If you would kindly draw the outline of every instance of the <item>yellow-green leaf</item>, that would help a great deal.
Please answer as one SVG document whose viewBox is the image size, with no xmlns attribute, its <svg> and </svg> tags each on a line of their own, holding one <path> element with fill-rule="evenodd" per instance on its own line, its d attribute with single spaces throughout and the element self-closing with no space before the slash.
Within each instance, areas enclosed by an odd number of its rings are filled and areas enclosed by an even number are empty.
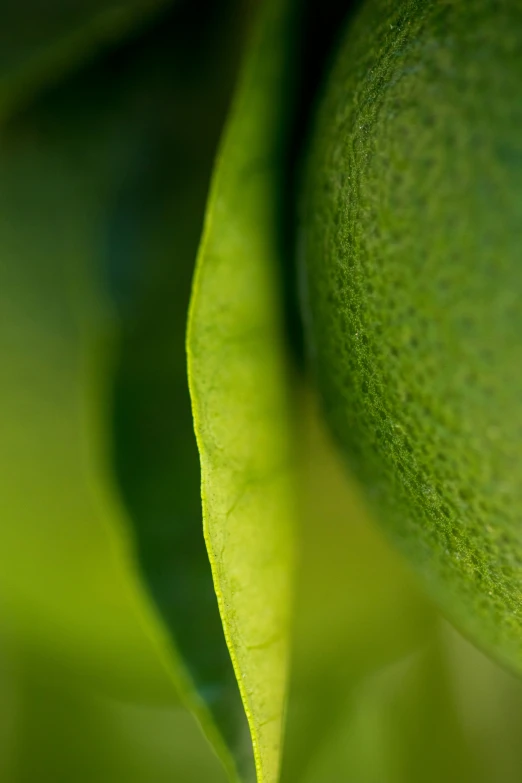
<svg viewBox="0 0 522 783">
<path fill-rule="evenodd" d="M 291 2 L 264 3 L 218 157 L 195 278 L 188 333 L 189 377 L 201 463 L 204 528 L 224 628 L 251 730 L 259 783 L 274 783 L 278 776 L 287 680 L 288 634 L 292 573 L 292 518 L 294 513 L 292 480 L 291 415 L 277 263 L 280 259 L 279 209 L 286 108 L 290 101 L 290 75 L 292 71 L 292 26 L 296 21 Z"/>
</svg>

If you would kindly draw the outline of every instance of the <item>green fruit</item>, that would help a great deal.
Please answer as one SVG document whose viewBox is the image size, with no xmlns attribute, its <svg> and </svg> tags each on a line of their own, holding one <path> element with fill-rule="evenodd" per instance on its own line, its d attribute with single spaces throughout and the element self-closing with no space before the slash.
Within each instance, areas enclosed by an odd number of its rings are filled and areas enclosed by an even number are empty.
<svg viewBox="0 0 522 783">
<path fill-rule="evenodd" d="M 312 134 L 301 215 L 301 243 L 304 262 L 303 309 L 311 354 L 331 425 L 391 535 L 413 562 L 446 612 L 463 630 L 503 662 L 522 672 L 522 4 L 512 0 L 479 0 L 456 2 L 369 0 L 351 23 L 340 49 Z"/>
</svg>

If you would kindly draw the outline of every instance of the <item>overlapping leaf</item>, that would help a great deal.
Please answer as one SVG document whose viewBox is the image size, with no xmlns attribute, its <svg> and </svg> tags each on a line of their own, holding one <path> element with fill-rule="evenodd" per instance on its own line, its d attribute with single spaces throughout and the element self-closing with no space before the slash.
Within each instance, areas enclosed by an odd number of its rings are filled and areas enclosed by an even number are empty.
<svg viewBox="0 0 522 783">
<path fill-rule="evenodd" d="M 185 367 L 184 335 L 193 245 L 199 228 L 198 207 L 204 191 L 213 142 L 208 120 L 198 140 L 207 149 L 200 168 L 190 168 L 179 114 L 190 110 L 183 104 L 182 59 L 171 55 L 177 18 L 65 83 L 2 128 L 0 159 L 1 352 L 4 358 L 0 400 L 2 436 L 0 459 L 2 509 L 0 586 L 4 624 L 27 644 L 52 651 L 52 655 L 98 675 L 117 692 L 143 699 L 170 698 L 168 673 L 193 709 L 233 778 L 237 765 L 254 768 L 246 720 L 223 635 L 201 528 L 198 460 L 192 428 Z M 215 132 L 223 99 L 211 91 L 210 120 Z M 150 587 L 164 622 L 160 622 L 144 586 Z"/>
<path fill-rule="evenodd" d="M 251 730 L 259 783 L 274 783 L 278 776 L 286 691 L 292 560 L 292 522 L 293 512 L 291 424 L 285 345 L 282 324 L 278 265 L 280 260 L 279 211 L 285 129 L 285 111 L 289 102 L 292 67 L 292 22 L 296 23 L 292 2 L 270 2 L 263 6 L 260 21 L 244 69 L 216 167 L 194 286 L 188 337 L 189 372 L 197 438 L 201 457 L 203 508 L 206 539 L 228 645 L 233 660 Z"/>
</svg>

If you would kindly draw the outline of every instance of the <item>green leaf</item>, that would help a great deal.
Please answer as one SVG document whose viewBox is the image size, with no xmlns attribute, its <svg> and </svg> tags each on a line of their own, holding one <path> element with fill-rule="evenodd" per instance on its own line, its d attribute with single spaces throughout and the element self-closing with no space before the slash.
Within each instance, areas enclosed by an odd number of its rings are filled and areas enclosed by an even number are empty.
<svg viewBox="0 0 522 783">
<path fill-rule="evenodd" d="M 344 39 L 313 129 L 304 198 L 302 234 L 308 290 L 304 307 L 310 345 L 332 428 L 361 478 L 383 524 L 410 559 L 445 612 L 483 648 L 520 673 L 522 669 L 522 542 L 519 522 L 522 511 L 522 393 L 521 310 L 515 293 L 521 290 L 522 146 L 520 141 L 522 61 L 516 32 L 522 24 L 520 4 L 479 0 L 470 4 L 372 0 L 363 4 Z"/>
<path fill-rule="evenodd" d="M 19 639 L 83 669 L 101 668 L 111 687 L 116 678 L 125 697 L 170 699 L 168 675 L 196 715 L 233 778 L 237 763 L 254 769 L 247 723 L 222 629 L 202 532 L 198 464 L 187 385 L 184 337 L 194 246 L 198 233 L 197 204 L 203 205 L 207 174 L 225 96 L 214 92 L 229 68 L 229 55 L 220 59 L 224 73 L 214 66 L 216 51 L 205 34 L 182 45 L 187 32 L 175 14 L 144 37 L 64 84 L 3 127 L 0 162 L 1 347 L 5 371 L 0 389 L 0 466 L 4 524 L 0 525 L 0 588 L 6 625 Z M 202 82 L 186 98 L 187 73 L 197 60 Z M 192 113 L 201 120 L 199 134 L 188 134 L 180 119 L 193 121 Z M 217 78 L 204 80 L 205 68 Z M 145 586 L 156 600 L 160 618 Z"/>
<path fill-rule="evenodd" d="M 274 783 L 278 777 L 287 677 L 288 639 L 292 569 L 293 468 L 290 395 L 281 303 L 279 215 L 286 109 L 291 101 L 292 25 L 297 24 L 291 2 L 264 4 L 216 164 L 194 285 L 188 332 L 189 378 L 201 464 L 204 528 L 223 624 L 250 727 L 259 783 Z"/>
<path fill-rule="evenodd" d="M 0 281 L 2 380 L 0 387 L 0 424 L 3 434 L 0 450 L 2 521 L 0 528 L 0 588 L 3 626 L 30 646 L 43 648 L 83 670 L 97 682 L 132 698 L 168 698 L 168 680 L 160 660 L 167 655 L 161 630 L 138 581 L 123 512 L 108 471 L 107 419 L 110 414 L 110 384 L 108 380 L 117 334 L 106 295 L 100 290 L 104 244 L 103 215 L 111 195 L 111 177 L 122 177 L 122 161 L 113 162 L 119 139 L 118 127 L 101 128 L 86 105 L 76 102 L 74 87 L 1 130 L 0 173 Z"/>
<path fill-rule="evenodd" d="M 159 11 L 169 0 L 50 0 L 44 3 L 32 0 L 22 2 L 7 0 L 1 10 L 0 41 L 0 121 L 6 118 L 15 108 L 31 99 L 40 89 L 83 61 L 88 56 L 120 40 Z"/>
</svg>

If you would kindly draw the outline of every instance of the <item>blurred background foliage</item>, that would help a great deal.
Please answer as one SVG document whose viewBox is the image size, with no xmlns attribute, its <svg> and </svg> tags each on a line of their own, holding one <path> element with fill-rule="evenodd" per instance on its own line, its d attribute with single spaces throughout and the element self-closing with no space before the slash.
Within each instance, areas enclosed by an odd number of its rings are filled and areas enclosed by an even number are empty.
<svg viewBox="0 0 522 783">
<path fill-rule="evenodd" d="M 200 528 L 199 469 L 186 382 L 184 340 L 190 286 L 212 164 L 255 4 L 252 0 L 205 0 L 201 3 L 76 3 L 31 0 L 3 7 L 0 60 L 0 306 L 10 328 L 2 331 L 1 429 L 0 628 L 0 779 L 6 783 L 223 782 L 226 776 L 191 714 L 181 704 L 166 660 L 171 649 L 160 627 L 183 629 L 174 639 L 224 736 L 233 744 L 244 729 L 228 659 L 221 634 Z M 522 778 L 522 685 L 459 637 L 421 593 L 409 571 L 376 529 L 326 433 L 304 370 L 294 281 L 292 220 L 304 132 L 324 70 L 350 3 L 309 0 L 303 3 L 303 24 L 294 114 L 281 223 L 289 261 L 285 270 L 288 329 L 300 389 L 300 549 L 293 642 L 292 674 L 282 775 L 284 783 L 437 783 L 515 783 Z M 117 508 L 115 529 L 106 527 L 92 494 Z M 98 476 L 100 463 L 111 473 L 109 486 Z M 90 401 L 86 407 L 82 383 L 88 372 Z M 37 524 L 43 513 L 50 524 L 43 530 Z"/>
</svg>

